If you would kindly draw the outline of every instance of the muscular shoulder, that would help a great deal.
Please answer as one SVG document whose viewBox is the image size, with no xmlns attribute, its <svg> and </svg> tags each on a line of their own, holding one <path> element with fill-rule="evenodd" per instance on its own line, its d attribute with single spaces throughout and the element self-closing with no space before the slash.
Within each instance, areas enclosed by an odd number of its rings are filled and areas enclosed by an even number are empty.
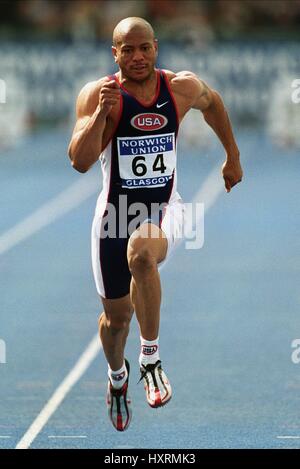
<svg viewBox="0 0 300 469">
<path fill-rule="evenodd" d="M 89 116 L 93 114 L 99 102 L 99 95 L 101 88 L 105 82 L 109 81 L 109 77 L 103 77 L 98 80 L 89 82 L 83 87 L 79 93 L 77 100 L 76 107 L 77 116 L 80 117 L 89 115 Z"/>
<path fill-rule="evenodd" d="M 185 98 L 188 106 L 198 108 L 199 98 L 202 104 L 201 107 L 203 107 L 203 99 L 202 99 L 205 95 L 209 95 L 210 90 L 208 86 L 194 73 L 190 71 L 182 71 L 175 73 L 166 69 L 165 72 L 169 81 L 171 89 L 174 93 Z"/>
</svg>

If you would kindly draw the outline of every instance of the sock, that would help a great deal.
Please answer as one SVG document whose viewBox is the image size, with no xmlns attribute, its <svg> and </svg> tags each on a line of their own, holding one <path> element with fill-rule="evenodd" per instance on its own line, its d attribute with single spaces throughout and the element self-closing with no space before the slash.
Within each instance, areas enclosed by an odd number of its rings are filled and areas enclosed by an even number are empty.
<svg viewBox="0 0 300 469">
<path fill-rule="evenodd" d="M 142 338 L 144 337 L 140 337 L 141 343 L 141 350 L 139 358 L 139 362 L 140 366 L 143 365 L 145 366 L 149 364 L 154 364 L 160 359 L 159 356 L 159 337 L 153 341 L 149 341 Z"/>
<path fill-rule="evenodd" d="M 108 376 L 110 380 L 112 385 L 114 389 L 119 389 L 123 386 L 127 379 L 128 375 L 127 369 L 124 361 L 123 365 L 120 369 L 115 371 L 111 369 L 109 365 L 108 366 Z"/>
</svg>

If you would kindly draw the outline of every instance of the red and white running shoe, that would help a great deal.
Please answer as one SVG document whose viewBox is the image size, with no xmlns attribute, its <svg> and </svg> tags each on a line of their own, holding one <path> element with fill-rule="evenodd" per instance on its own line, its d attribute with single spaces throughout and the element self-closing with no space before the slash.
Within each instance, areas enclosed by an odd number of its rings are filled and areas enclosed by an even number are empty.
<svg viewBox="0 0 300 469">
<path fill-rule="evenodd" d="M 108 415 L 115 429 L 119 431 L 125 431 L 129 426 L 132 417 L 131 400 L 128 394 L 128 387 L 130 367 L 128 362 L 125 358 L 125 362 L 128 374 L 128 377 L 122 388 L 118 389 L 113 388 L 110 380 L 108 380 L 107 401 Z"/>
<path fill-rule="evenodd" d="M 171 386 L 168 379 L 166 375 L 162 369 L 160 359 L 154 364 L 149 364 L 145 366 L 143 364 L 140 368 L 141 374 L 140 382 L 143 378 L 144 382 L 144 386 L 146 393 L 146 398 L 149 405 L 153 408 L 157 408 L 163 406 L 169 402 L 172 396 L 172 391 Z"/>
</svg>

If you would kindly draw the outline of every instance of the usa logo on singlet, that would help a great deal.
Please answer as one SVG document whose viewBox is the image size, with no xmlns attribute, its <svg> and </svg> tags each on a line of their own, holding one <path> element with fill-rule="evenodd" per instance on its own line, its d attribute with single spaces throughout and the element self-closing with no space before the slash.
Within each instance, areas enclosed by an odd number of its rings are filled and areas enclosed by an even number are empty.
<svg viewBox="0 0 300 469">
<path fill-rule="evenodd" d="M 162 129 L 168 123 L 168 119 L 164 116 L 160 114 L 152 113 L 144 113 L 134 116 L 130 121 L 132 126 L 137 129 L 145 131 L 150 131 Z"/>
<path fill-rule="evenodd" d="M 174 133 L 167 133 L 167 134 L 143 136 L 139 137 L 118 137 L 117 142 L 119 166 L 120 175 L 122 183 L 122 187 L 129 188 L 158 187 L 164 187 L 171 178 L 176 166 L 176 142 Z"/>
</svg>

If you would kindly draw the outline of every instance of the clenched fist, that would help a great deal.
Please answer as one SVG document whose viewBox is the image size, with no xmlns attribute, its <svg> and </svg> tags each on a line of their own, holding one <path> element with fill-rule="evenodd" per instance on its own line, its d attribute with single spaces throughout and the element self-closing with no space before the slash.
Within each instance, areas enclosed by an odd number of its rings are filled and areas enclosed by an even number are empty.
<svg viewBox="0 0 300 469">
<path fill-rule="evenodd" d="M 117 104 L 120 98 L 120 87 L 118 83 L 114 80 L 110 80 L 112 81 L 105 82 L 100 91 L 99 97 L 99 101 L 100 109 L 104 114 L 108 115 L 115 104 Z"/>
<path fill-rule="evenodd" d="M 234 159 L 226 160 L 222 167 L 222 172 L 225 183 L 225 188 L 227 193 L 229 193 L 232 187 L 238 183 L 242 181 L 243 173 L 242 168 L 238 157 Z"/>
</svg>

